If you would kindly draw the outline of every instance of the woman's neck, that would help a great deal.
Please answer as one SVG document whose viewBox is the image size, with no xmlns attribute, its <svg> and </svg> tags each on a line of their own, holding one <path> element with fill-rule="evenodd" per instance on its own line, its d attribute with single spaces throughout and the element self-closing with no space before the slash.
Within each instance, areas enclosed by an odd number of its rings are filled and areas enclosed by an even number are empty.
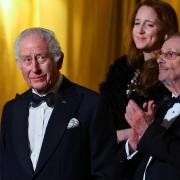
<svg viewBox="0 0 180 180">
<path fill-rule="evenodd" d="M 153 52 L 143 52 L 144 57 L 144 61 L 146 61 L 150 59 L 155 58 L 155 53 Z"/>
</svg>

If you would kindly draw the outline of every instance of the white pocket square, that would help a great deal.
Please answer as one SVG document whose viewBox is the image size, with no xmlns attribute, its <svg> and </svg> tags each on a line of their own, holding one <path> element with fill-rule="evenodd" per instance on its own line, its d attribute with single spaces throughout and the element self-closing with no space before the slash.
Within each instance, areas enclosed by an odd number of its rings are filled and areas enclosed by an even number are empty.
<svg viewBox="0 0 180 180">
<path fill-rule="evenodd" d="M 67 129 L 74 128 L 79 126 L 79 120 L 75 118 L 74 118 L 70 119 L 70 120 L 68 124 Z"/>
</svg>

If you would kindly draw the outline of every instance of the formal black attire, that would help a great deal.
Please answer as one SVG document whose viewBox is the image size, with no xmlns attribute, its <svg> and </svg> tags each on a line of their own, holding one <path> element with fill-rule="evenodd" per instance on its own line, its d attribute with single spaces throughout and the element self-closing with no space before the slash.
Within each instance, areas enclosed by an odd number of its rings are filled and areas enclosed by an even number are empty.
<svg viewBox="0 0 180 180">
<path fill-rule="evenodd" d="M 168 128 L 163 127 L 161 123 L 168 109 L 170 108 L 168 103 L 164 104 L 163 102 L 158 105 L 156 115 L 155 122 L 150 125 L 141 139 L 139 143 L 137 148 L 138 152 L 131 160 L 127 160 L 126 152 L 124 147 L 121 149 L 119 157 L 121 162 L 120 169 L 123 174 L 120 179 L 131 180 L 142 180 L 146 168 L 146 180 L 179 180 L 180 178 L 180 120 L 180 114 L 175 118 L 172 123 Z M 147 165 L 150 156 L 152 156 L 152 160 L 150 162 L 148 166 Z"/>
<path fill-rule="evenodd" d="M 64 77 L 63 82 L 58 92 L 55 102 L 54 108 L 50 117 L 46 130 L 39 157 L 36 168 L 34 171 L 30 157 L 30 147 L 28 137 L 28 116 L 32 93 L 31 89 L 20 95 L 16 96 L 16 98 L 8 102 L 4 107 L 2 116 L 1 137 L 1 152 L 0 156 L 1 164 L 0 168 L 1 172 L 1 180 L 93 180 L 97 179 L 107 180 L 116 179 L 115 169 L 116 169 L 115 157 L 117 150 L 116 136 L 113 130 L 112 123 L 105 118 L 101 116 L 101 110 L 103 107 L 101 104 L 101 96 L 97 93 L 71 82 Z M 78 126 L 73 128 L 68 128 L 68 124 L 71 118 L 76 118 L 79 122 Z"/>
</svg>

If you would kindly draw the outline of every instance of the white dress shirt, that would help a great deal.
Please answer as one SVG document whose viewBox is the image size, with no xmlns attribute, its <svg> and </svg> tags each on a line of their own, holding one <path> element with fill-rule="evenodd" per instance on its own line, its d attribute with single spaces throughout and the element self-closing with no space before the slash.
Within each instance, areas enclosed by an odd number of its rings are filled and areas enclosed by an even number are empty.
<svg viewBox="0 0 180 180">
<path fill-rule="evenodd" d="M 40 106 L 33 108 L 35 107 L 30 106 L 29 110 L 28 125 L 28 135 L 30 146 L 30 152 L 31 152 L 30 156 L 34 170 L 35 170 L 38 160 L 41 148 L 46 130 L 51 114 L 53 110 L 53 107 L 49 107 L 46 102 L 44 102 L 39 105 Z M 57 93 L 58 90 L 62 82 L 63 78 L 64 77 L 60 74 L 59 78 L 56 84 L 55 85 L 48 93 L 50 92 Z M 39 95 L 36 91 L 32 89 L 32 92 L 37 94 Z"/>
<path fill-rule="evenodd" d="M 174 121 L 179 114 L 180 116 L 180 103 L 175 103 L 166 113 L 162 122 L 161 125 L 168 129 L 169 127 Z M 127 160 L 132 159 L 138 152 L 137 150 L 131 154 L 130 153 L 129 149 L 128 140 L 127 141 L 125 145 L 125 147 L 127 158 Z M 143 176 L 143 180 L 146 180 L 146 172 L 149 165 L 152 159 L 152 156 L 150 156 L 146 165 L 145 170 Z M 173 94 L 172 97 L 175 97 Z"/>
</svg>

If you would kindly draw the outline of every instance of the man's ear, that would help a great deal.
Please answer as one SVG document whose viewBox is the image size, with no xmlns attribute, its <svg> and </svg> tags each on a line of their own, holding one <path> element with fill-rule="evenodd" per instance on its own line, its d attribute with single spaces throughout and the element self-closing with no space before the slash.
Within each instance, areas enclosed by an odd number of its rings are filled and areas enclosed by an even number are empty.
<svg viewBox="0 0 180 180">
<path fill-rule="evenodd" d="M 60 70 L 62 67 L 64 56 L 63 52 L 62 51 L 61 56 L 57 62 L 57 70 Z"/>
</svg>

